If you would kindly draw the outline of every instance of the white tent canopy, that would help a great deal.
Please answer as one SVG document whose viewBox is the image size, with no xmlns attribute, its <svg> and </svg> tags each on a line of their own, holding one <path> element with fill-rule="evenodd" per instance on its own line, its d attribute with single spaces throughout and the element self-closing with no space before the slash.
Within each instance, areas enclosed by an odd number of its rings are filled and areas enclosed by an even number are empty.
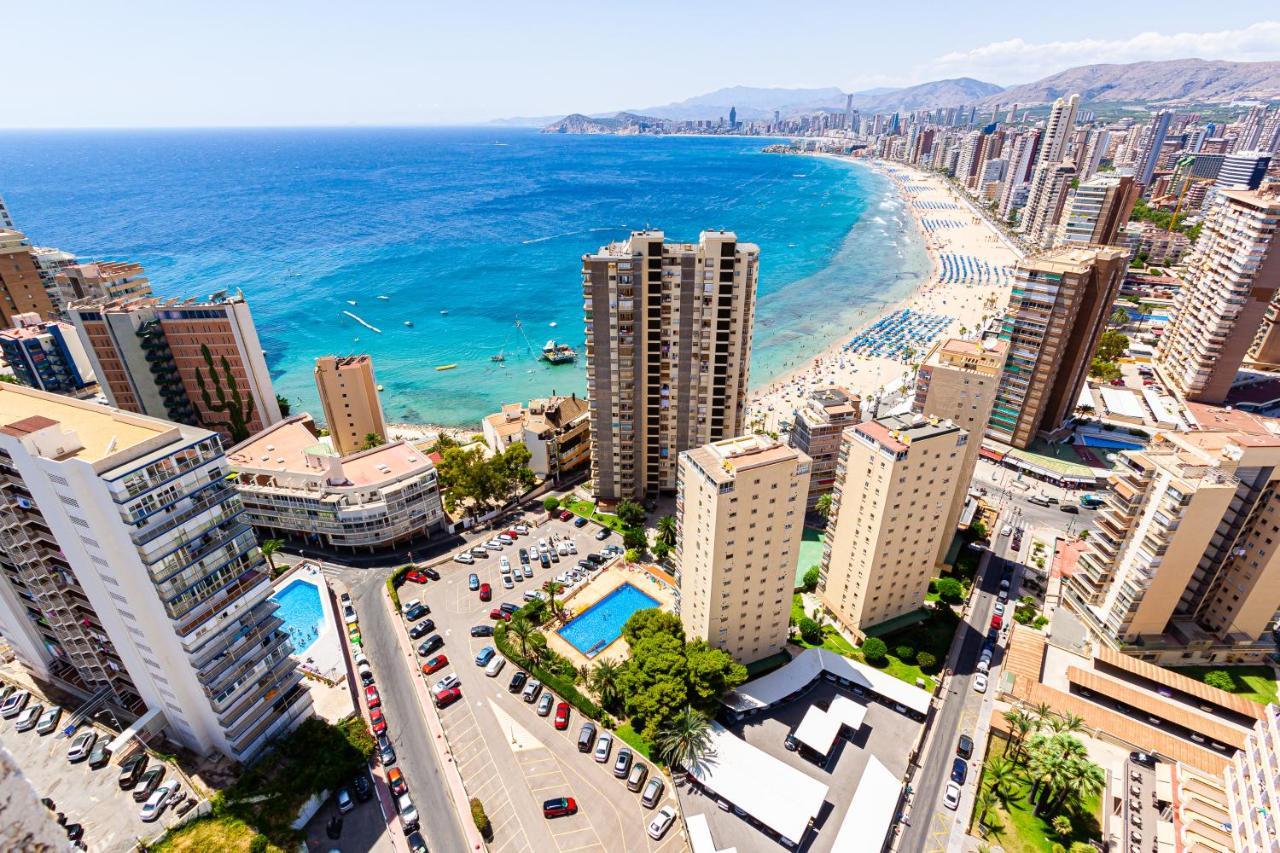
<svg viewBox="0 0 1280 853">
<path fill-rule="evenodd" d="M 825 671 L 858 687 L 871 690 L 888 701 L 902 706 L 921 715 L 927 714 L 930 704 L 931 694 L 866 664 L 820 648 L 812 648 L 804 651 L 783 667 L 761 678 L 751 681 L 728 693 L 722 701 L 731 710 L 741 714 L 765 709 L 804 688 Z"/>
<path fill-rule="evenodd" d="M 862 726 L 866 713 L 866 707 L 845 696 L 835 696 L 827 712 L 817 707 L 811 707 L 794 733 L 794 738 L 824 756 L 829 753 L 833 746 L 842 726 L 847 726 L 856 731 Z"/>
<path fill-rule="evenodd" d="M 901 781 L 874 756 L 870 756 L 855 793 L 831 848 L 831 853 L 877 853 L 881 850 L 890 827 L 901 791 Z"/>
</svg>

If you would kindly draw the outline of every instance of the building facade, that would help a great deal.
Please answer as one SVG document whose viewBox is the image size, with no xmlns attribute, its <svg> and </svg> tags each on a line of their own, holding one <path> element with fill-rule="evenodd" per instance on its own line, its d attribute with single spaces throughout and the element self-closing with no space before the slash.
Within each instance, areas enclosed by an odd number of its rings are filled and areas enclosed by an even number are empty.
<svg viewBox="0 0 1280 853">
<path fill-rule="evenodd" d="M 1109 245 L 1117 243 L 1119 233 L 1126 224 L 1139 193 L 1139 187 L 1130 176 L 1103 176 L 1081 183 L 1074 192 L 1059 225 L 1057 245 Z"/>
<path fill-rule="evenodd" d="M 582 260 L 593 491 L 598 499 L 609 503 L 673 492 L 676 487 L 678 455 L 684 450 L 743 433 L 758 267 L 758 246 L 739 242 L 731 231 L 703 231 L 697 243 L 667 243 L 662 231 L 636 231 L 625 241 L 613 243 Z"/>
<path fill-rule="evenodd" d="M 963 429 L 947 421 L 911 414 L 871 420 L 846 429 L 840 455 L 832 514 L 827 526 L 818 591 L 823 604 L 845 630 L 859 638 L 869 629 L 922 607 L 944 533 L 938 521 L 946 516 L 955 493 L 968 437 Z"/>
<path fill-rule="evenodd" d="M 140 264 L 132 262 L 91 262 L 63 266 L 54 276 L 64 306 L 82 300 L 120 300 L 152 296 L 149 280 Z"/>
<path fill-rule="evenodd" d="M 386 440 L 387 431 L 371 357 L 367 355 L 354 355 L 345 357 L 325 356 L 317 359 L 314 372 L 316 386 L 332 442 L 339 455 L 347 455 L 358 452 L 366 446 L 366 436 L 374 435 L 379 440 Z"/>
<path fill-rule="evenodd" d="M 389 548 L 432 534 L 444 524 L 445 518 L 434 463 L 422 452 L 405 442 L 394 442 L 343 456 L 319 438 L 309 414 L 289 417 L 228 450 L 228 459 L 234 474 L 234 484 L 247 510 L 249 523 L 263 536 L 290 537 L 310 544 L 367 553 Z"/>
<path fill-rule="evenodd" d="M 13 326 L 15 315 L 33 313 L 44 319 L 52 319 L 57 311 L 46 289 L 30 243 L 22 232 L 10 229 L 0 229 L 0 327 L 8 328 Z"/>
<path fill-rule="evenodd" d="M 1104 247 L 1055 249 L 1020 261 L 1015 268 L 1013 289 L 999 336 L 1009 347 L 987 433 L 991 439 L 1024 449 L 1041 433 L 1053 433 L 1071 415 L 1086 381 L 1090 364 L 1125 274 L 1128 258 L 1124 249 Z"/>
<path fill-rule="evenodd" d="M 217 294 L 205 301 L 144 298 L 119 301 L 91 300 L 71 304 L 67 310 L 91 359 L 99 384 L 112 406 L 181 423 L 214 429 L 234 444 L 280 420 L 282 416 L 249 307 L 242 295 Z"/>
<path fill-rule="evenodd" d="M 85 696 L 98 696 L 127 716 L 162 715 L 169 737 L 201 755 L 216 751 L 241 762 L 252 760 L 270 740 L 310 714 L 311 701 L 273 601 L 269 573 L 234 487 L 216 434 L 14 385 L 0 385 L 0 627 L 22 664 L 36 676 Z"/>
<path fill-rule="evenodd" d="M 493 453 L 500 453 L 513 444 L 523 444 L 530 452 L 529 467 L 538 478 L 552 481 L 574 474 L 590 465 L 590 413 L 587 401 L 574 395 L 567 397 L 559 396 L 530 400 L 527 407 L 517 403 L 504 405 L 500 412 L 487 416 L 481 424 L 485 441 Z"/>
<path fill-rule="evenodd" d="M 1068 188 L 1076 173 L 1074 164 L 1067 162 L 1042 164 L 1036 168 L 1029 186 L 1028 197 L 1019 228 L 1025 239 L 1031 243 L 1047 245 L 1053 242 L 1068 193 Z"/>
<path fill-rule="evenodd" d="M 1175 392 L 1186 399 L 1212 404 L 1224 401 L 1264 319 L 1268 307 L 1280 288 L 1280 252 L 1276 249 L 1280 220 L 1280 197 L 1252 191 L 1225 191 L 1218 193 L 1204 218 L 1204 228 L 1187 263 L 1187 281 L 1177 297 L 1174 314 L 1166 329 L 1156 356 L 1156 368 Z"/>
<path fill-rule="evenodd" d="M 788 436 L 788 444 L 806 454 L 811 460 L 811 473 L 806 508 L 812 511 L 823 496 L 831 494 L 835 481 L 837 462 L 844 429 L 862 421 L 861 397 L 845 389 L 835 386 L 813 391 L 797 413 Z"/>
<path fill-rule="evenodd" d="M 20 384 L 53 393 L 76 395 L 93 386 L 95 381 L 92 365 L 80 339 L 71 325 L 56 321 L 44 322 L 35 314 L 15 315 L 15 328 L 0 331 L 0 351 L 12 374 Z"/>
<path fill-rule="evenodd" d="M 730 653 L 737 662 L 752 662 L 782 652 L 787 641 L 797 558 L 803 529 L 805 496 L 809 487 L 809 458 L 802 452 L 767 437 L 753 435 L 719 441 L 681 453 L 679 460 L 676 563 L 679 567 L 680 614 L 687 638 L 699 638 Z"/>
<path fill-rule="evenodd" d="M 1280 848 L 1280 831 L 1277 827 L 1276 815 L 1280 813 L 1280 785 L 1277 781 L 1277 770 L 1280 766 L 1280 705 L 1273 703 L 1266 705 L 1265 718 L 1256 723 L 1243 748 L 1237 751 L 1223 774 L 1229 809 L 1229 829 L 1232 839 L 1231 849 L 1237 853 L 1272 853 Z"/>
</svg>

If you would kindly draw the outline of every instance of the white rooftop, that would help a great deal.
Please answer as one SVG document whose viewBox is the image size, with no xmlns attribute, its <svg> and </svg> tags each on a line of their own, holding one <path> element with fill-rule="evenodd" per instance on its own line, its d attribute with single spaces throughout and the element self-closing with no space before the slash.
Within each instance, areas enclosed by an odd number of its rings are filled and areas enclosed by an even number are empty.
<svg viewBox="0 0 1280 853">
<path fill-rule="evenodd" d="M 826 711 L 816 706 L 810 707 L 794 734 L 796 739 L 825 756 L 829 753 L 843 725 L 856 731 L 862 726 L 866 713 L 866 707 L 843 695 L 837 695 Z"/>
<path fill-rule="evenodd" d="M 728 848 L 724 850 L 717 850 L 705 814 L 687 815 L 685 821 L 688 832 L 688 839 L 692 853 L 736 853 L 736 848 Z"/>
<path fill-rule="evenodd" d="M 807 685 L 825 671 L 854 684 L 873 691 L 891 702 L 895 702 L 921 715 L 928 713 L 931 696 L 927 691 L 906 683 L 871 666 L 819 648 L 812 648 L 804 651 L 783 667 L 729 692 L 722 701 L 730 709 L 739 713 L 768 708 Z"/>
<path fill-rule="evenodd" d="M 799 843 L 807 831 L 809 824 L 822 809 L 828 790 L 828 786 L 749 744 L 713 721 L 710 734 L 711 746 L 709 756 L 693 768 L 692 774 L 703 786 L 749 814 L 787 839 Z"/>
<path fill-rule="evenodd" d="M 878 760 L 873 756 L 869 756 L 868 762 L 858 783 L 856 791 L 831 847 L 831 853 L 877 853 L 881 850 L 890 827 L 901 791 L 901 781 Z"/>
<path fill-rule="evenodd" d="M 1132 418 L 1141 421 L 1145 421 L 1145 410 L 1135 394 L 1128 390 L 1105 386 L 1100 388 L 1100 394 L 1105 408 L 1109 412 L 1119 416 Z"/>
</svg>

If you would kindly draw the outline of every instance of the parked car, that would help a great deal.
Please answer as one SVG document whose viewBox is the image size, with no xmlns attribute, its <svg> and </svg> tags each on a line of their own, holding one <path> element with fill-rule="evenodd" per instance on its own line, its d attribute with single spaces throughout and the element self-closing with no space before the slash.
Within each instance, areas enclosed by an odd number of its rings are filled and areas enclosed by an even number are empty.
<svg viewBox="0 0 1280 853">
<path fill-rule="evenodd" d="M 514 582 L 511 575 L 501 575 L 501 582 L 504 589 L 514 589 Z"/>
<path fill-rule="evenodd" d="M 610 529 L 602 527 L 595 535 L 595 540 L 602 541 L 608 538 L 610 534 Z"/>
<path fill-rule="evenodd" d="M 581 728 L 578 740 L 578 751 L 583 753 L 591 751 L 595 741 L 596 735 L 596 725 L 588 720 Z"/>
<path fill-rule="evenodd" d="M 509 693 L 519 693 L 528 679 L 528 674 L 523 671 L 517 671 L 512 677 L 508 685 L 508 689 Z"/>
<path fill-rule="evenodd" d="M 431 580 L 434 581 L 439 581 L 441 577 L 438 571 L 433 568 L 428 567 L 421 569 L 421 573 Z"/>
<path fill-rule="evenodd" d="M 97 741 L 89 756 L 88 765 L 91 769 L 98 769 L 107 765 L 111 759 L 112 753 L 109 747 L 110 741 L 104 736 Z"/>
<path fill-rule="evenodd" d="M 370 713 L 370 718 L 372 731 L 376 734 L 381 734 L 387 732 L 387 724 L 384 713 L 381 708 L 373 708 Z"/>
<path fill-rule="evenodd" d="M 383 734 L 378 736 L 377 745 L 378 743 L 379 759 L 384 767 L 388 767 L 395 764 L 397 759 L 395 751 L 387 735 Z"/>
<path fill-rule="evenodd" d="M 630 771 L 633 758 L 633 754 L 630 748 L 623 747 L 619 751 L 614 762 L 613 772 L 616 778 L 626 778 Z"/>
<path fill-rule="evenodd" d="M 958 756 L 953 759 L 953 765 L 950 776 L 952 782 L 962 785 L 966 782 L 968 765 L 965 759 Z"/>
<path fill-rule="evenodd" d="M 580 516 L 573 521 L 574 527 L 581 528 L 587 525 L 588 521 L 589 520 L 585 517 Z"/>
<path fill-rule="evenodd" d="M 661 801 L 665 789 L 665 785 L 662 779 L 656 776 L 650 779 L 645 787 L 641 796 L 641 804 L 646 808 L 652 809 Z"/>
<path fill-rule="evenodd" d="M 485 673 L 487 677 L 493 678 L 497 677 L 505 666 L 505 658 L 496 655 L 485 668 Z"/>
<path fill-rule="evenodd" d="M 974 745 L 972 738 L 966 734 L 961 734 L 958 740 L 957 747 L 957 755 L 966 760 L 970 759 L 972 756 Z"/>
<path fill-rule="evenodd" d="M 549 715 L 555 701 L 555 696 L 550 691 L 546 691 L 542 695 L 539 700 L 537 708 L 537 714 L 543 718 Z"/>
<path fill-rule="evenodd" d="M 368 775 L 362 772 L 353 779 L 351 787 L 354 793 L 356 799 L 360 802 L 365 802 L 372 798 L 373 791 L 373 787 Z"/>
<path fill-rule="evenodd" d="M 626 778 L 627 789 L 632 792 L 640 792 L 644 785 L 647 779 L 649 771 L 647 765 L 636 761 Z"/>
<path fill-rule="evenodd" d="M 419 620 L 428 615 L 429 608 L 421 604 L 417 604 L 405 611 L 405 618 L 411 623 Z"/>
<path fill-rule="evenodd" d="M 11 719 L 17 716 L 24 709 L 32 695 L 27 690 L 19 690 L 8 695 L 0 706 L 0 717 L 7 719 Z"/>
<path fill-rule="evenodd" d="M 525 524 L 517 524 L 512 528 L 521 535 L 528 535 L 531 529 Z"/>
<path fill-rule="evenodd" d="M 491 550 L 499 551 L 504 547 L 503 543 L 496 539 L 491 539 L 484 544 L 484 547 Z"/>
<path fill-rule="evenodd" d="M 569 510 L 566 509 L 559 512 L 558 516 L 560 521 L 568 521 L 573 518 L 573 513 Z"/>
<path fill-rule="evenodd" d="M 345 814 L 351 811 L 355 808 L 355 803 L 351 793 L 346 787 L 340 787 L 334 795 L 334 801 L 338 811 L 341 814 Z"/>
<path fill-rule="evenodd" d="M 1059 506 L 1060 511 L 1070 514 L 1079 514 L 1079 508 L 1073 504 L 1063 504 Z"/>
<path fill-rule="evenodd" d="M 410 853 L 428 853 L 428 849 L 425 840 L 420 831 L 415 830 L 406 837 L 406 842 L 408 846 Z"/>
<path fill-rule="evenodd" d="M 152 795 L 162 782 L 165 774 L 165 768 L 162 764 L 146 769 L 138 779 L 133 791 L 133 799 L 137 802 L 142 802 L 146 800 Z"/>
<path fill-rule="evenodd" d="M 446 655 L 438 655 L 427 660 L 422 666 L 422 670 L 424 674 L 432 674 L 442 669 L 450 663 Z"/>
<path fill-rule="evenodd" d="M 420 819 L 416 807 L 407 793 L 398 798 L 397 807 L 403 831 L 406 836 L 419 828 Z"/>
<path fill-rule="evenodd" d="M 118 784 L 121 790 L 129 790 L 134 788 L 147 770 L 149 758 L 145 752 L 139 752 L 127 758 L 121 763 L 118 776 Z"/>
<path fill-rule="evenodd" d="M 44 711 L 37 723 L 35 729 L 38 735 L 46 735 L 54 731 L 57 727 L 60 721 L 62 714 L 62 709 L 58 706 L 54 706 Z"/>
<path fill-rule="evenodd" d="M 606 733 L 601 735 L 597 740 L 593 757 L 597 763 L 603 763 L 609 760 L 613 740 L 610 734 Z"/>
<path fill-rule="evenodd" d="M 495 620 L 510 621 L 512 615 L 498 608 L 492 608 L 489 614 L 489 618 Z"/>
<path fill-rule="evenodd" d="M 433 700 L 436 707 L 442 709 L 461 699 L 462 695 L 460 687 L 453 686 L 448 688 L 438 691 L 433 695 Z"/>
<path fill-rule="evenodd" d="M 482 546 L 477 546 L 470 549 L 469 553 L 478 560 L 488 556 L 488 549 Z"/>
<path fill-rule="evenodd" d="M 988 684 L 988 680 L 986 675 L 980 673 L 975 675 L 973 681 L 973 689 L 977 692 L 981 694 L 986 692 Z"/>
<path fill-rule="evenodd" d="M 994 629 L 1001 629 L 1003 622 L 1003 617 L 998 614 L 993 616 L 990 623 L 990 627 Z"/>
<path fill-rule="evenodd" d="M 475 662 L 477 666 L 486 666 L 492 659 L 496 653 L 495 649 L 491 646 L 484 646 L 475 657 Z"/>
<path fill-rule="evenodd" d="M 146 801 L 140 811 L 140 819 L 145 822 L 153 822 L 161 816 L 168 804 L 168 799 L 172 789 L 170 785 L 163 785 L 154 791 Z"/>
<path fill-rule="evenodd" d="M 480 583 L 478 575 L 472 572 L 468 577 L 468 587 L 470 591 L 475 591 L 479 589 Z"/>
<path fill-rule="evenodd" d="M 569 724 L 570 710 L 569 706 L 567 702 L 561 701 L 556 707 L 554 725 L 556 729 L 562 731 L 567 729 Z"/>
<path fill-rule="evenodd" d="M 394 797 L 399 797 L 408 791 L 408 787 L 401 768 L 392 768 L 387 771 L 387 782 L 391 792 Z"/>
<path fill-rule="evenodd" d="M 72 764 L 87 759 L 95 744 L 98 737 L 96 733 L 90 730 L 83 732 L 76 736 L 71 745 L 68 752 L 68 759 Z"/>
<path fill-rule="evenodd" d="M 413 627 L 409 630 L 409 635 L 411 639 L 419 639 L 434 630 L 435 624 L 433 620 L 429 619 L 411 626 Z"/>
<path fill-rule="evenodd" d="M 365 695 L 366 701 L 370 709 L 378 708 L 381 704 L 381 700 L 379 692 L 375 685 L 370 685 L 365 688 Z"/>
<path fill-rule="evenodd" d="M 454 556 L 454 561 L 465 564 L 473 564 L 475 561 L 475 557 L 471 552 L 467 551 L 466 552 L 462 552 Z"/>
<path fill-rule="evenodd" d="M 577 805 L 575 799 L 571 797 L 559 797 L 546 800 L 543 804 L 543 809 L 544 817 L 548 819 L 575 814 L 577 811 Z"/>
<path fill-rule="evenodd" d="M 492 594 L 492 590 L 490 584 L 486 583 L 481 583 L 479 590 L 479 599 L 483 602 L 487 602 L 491 600 Z"/>
<path fill-rule="evenodd" d="M 425 656 L 430 654 L 440 648 L 444 645 L 444 640 L 440 635 L 436 634 L 429 637 L 422 643 L 418 646 L 417 651 L 418 655 Z"/>
<path fill-rule="evenodd" d="M 537 679 L 529 679 L 522 692 L 522 698 L 525 703 L 531 704 L 535 702 L 542 690 L 542 683 Z"/>
<path fill-rule="evenodd" d="M 405 579 L 407 581 L 419 584 L 425 584 L 428 582 L 428 578 L 426 574 L 419 570 L 411 570 L 406 574 Z"/>
<path fill-rule="evenodd" d="M 660 840 L 667 833 L 675 819 L 675 811 L 673 807 L 668 805 L 662 808 L 647 825 L 647 833 L 653 840 Z"/>
<path fill-rule="evenodd" d="M 44 708 L 43 703 L 28 704 L 18 716 L 14 724 L 15 731 L 20 732 L 24 732 L 34 728 L 39 718 L 43 712 Z"/>
<path fill-rule="evenodd" d="M 358 622 L 358 617 L 354 608 L 349 604 L 344 606 L 343 613 L 344 622 L 349 625 Z"/>
<path fill-rule="evenodd" d="M 947 809 L 954 811 L 958 809 L 961 793 L 960 787 L 954 783 L 948 783 L 945 790 L 944 797 L 944 804 Z"/>
</svg>

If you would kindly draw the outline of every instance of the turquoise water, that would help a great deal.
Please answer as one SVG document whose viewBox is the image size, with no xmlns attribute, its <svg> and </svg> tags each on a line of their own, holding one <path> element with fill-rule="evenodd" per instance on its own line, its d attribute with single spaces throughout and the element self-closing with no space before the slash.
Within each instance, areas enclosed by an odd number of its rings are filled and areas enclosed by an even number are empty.
<svg viewBox="0 0 1280 853">
<path fill-rule="evenodd" d="M 592 657 L 621 636 L 623 626 L 635 612 L 660 606 L 659 602 L 629 583 L 624 583 L 569 622 L 557 633 L 586 657 Z"/>
<path fill-rule="evenodd" d="M 301 579 L 293 581 L 271 598 L 279 603 L 276 613 L 285 623 L 283 629 L 290 637 L 296 655 L 304 654 L 317 639 L 323 622 L 323 609 L 318 588 L 313 584 Z"/>
<path fill-rule="evenodd" d="M 767 140 L 685 137 L 603 137 L 544 135 L 524 129 L 398 129 L 0 132 L 0 188 L 18 224 L 37 245 L 52 245 L 90 257 L 137 260 L 146 266 L 156 293 L 167 297 L 242 289 L 249 300 L 278 392 L 319 416 L 312 371 L 314 358 L 327 353 L 371 352 L 392 420 L 473 426 L 500 404 L 551 392 L 585 392 L 585 363 L 552 368 L 530 354 L 550 339 L 582 344 L 580 256 L 645 225 L 663 228 L 672 239 L 696 240 L 700 229 L 727 227 L 762 248 L 759 296 L 753 344 L 752 384 L 758 387 L 847 333 L 867 311 L 897 300 L 927 275 L 929 264 L 919 235 L 887 179 L 862 166 L 827 159 L 763 154 Z M 382 330 L 379 334 L 362 327 L 341 312 L 351 311 Z M 518 316 L 527 330 L 528 344 L 513 326 Z"/>
</svg>

